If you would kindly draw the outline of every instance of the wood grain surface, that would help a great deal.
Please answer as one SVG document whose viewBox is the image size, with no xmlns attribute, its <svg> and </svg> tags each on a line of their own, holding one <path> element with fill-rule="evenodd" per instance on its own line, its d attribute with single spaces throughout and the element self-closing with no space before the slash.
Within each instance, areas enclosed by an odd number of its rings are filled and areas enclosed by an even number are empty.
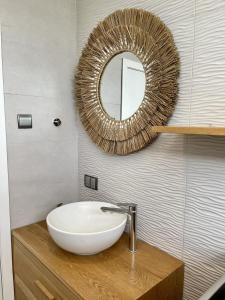
<svg viewBox="0 0 225 300">
<path fill-rule="evenodd" d="M 168 133 L 183 134 L 198 135 L 202 135 L 221 136 L 225 136 L 225 127 L 201 127 L 189 126 L 191 127 L 185 126 L 154 126 L 150 129 L 154 132 L 157 133 Z"/>
<path fill-rule="evenodd" d="M 37 295 L 34 291 L 38 289 L 39 293 L 43 293 L 43 298 L 36 297 L 36 299 L 75 299 L 103 300 L 112 299 L 119 299 L 124 300 L 128 299 L 175 300 L 182 300 L 184 267 L 182 262 L 162 251 L 139 240 L 137 253 L 133 254 L 128 250 L 128 238 L 126 234 L 111 248 L 103 252 L 93 256 L 80 256 L 69 253 L 61 249 L 54 243 L 49 235 L 45 222 L 42 222 L 17 229 L 13 231 L 14 247 L 14 271 L 18 279 L 17 284 L 28 286 L 32 294 Z M 68 295 L 62 296 L 66 289 L 68 289 Z"/>
</svg>

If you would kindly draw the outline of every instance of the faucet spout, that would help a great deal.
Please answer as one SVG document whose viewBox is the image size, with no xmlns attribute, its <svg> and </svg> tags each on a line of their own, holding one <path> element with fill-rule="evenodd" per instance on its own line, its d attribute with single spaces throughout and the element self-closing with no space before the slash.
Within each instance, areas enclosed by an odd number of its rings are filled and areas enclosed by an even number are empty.
<svg viewBox="0 0 225 300">
<path fill-rule="evenodd" d="M 109 212 L 107 211 L 112 212 L 114 212 L 124 214 L 128 213 L 128 211 L 124 209 L 120 208 L 108 207 L 101 207 L 101 210 L 104 212 Z"/>
<path fill-rule="evenodd" d="M 132 252 L 136 252 L 136 223 L 137 205 L 134 203 L 118 203 L 116 204 L 120 207 L 119 208 L 109 207 L 101 207 L 101 210 L 104 212 L 110 211 L 111 212 L 126 214 L 128 215 L 129 227 L 129 250 Z"/>
</svg>

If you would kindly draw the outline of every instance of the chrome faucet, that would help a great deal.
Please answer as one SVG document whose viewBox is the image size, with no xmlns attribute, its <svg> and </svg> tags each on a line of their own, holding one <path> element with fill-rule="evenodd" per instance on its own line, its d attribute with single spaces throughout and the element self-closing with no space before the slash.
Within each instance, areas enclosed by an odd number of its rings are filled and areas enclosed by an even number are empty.
<svg viewBox="0 0 225 300">
<path fill-rule="evenodd" d="M 110 211 L 111 212 L 126 214 L 128 215 L 129 225 L 129 249 L 131 252 L 135 252 L 136 250 L 136 221 L 137 205 L 133 203 L 117 203 L 116 205 L 120 207 L 121 208 L 109 207 L 101 207 L 101 210 L 104 212 Z"/>
</svg>

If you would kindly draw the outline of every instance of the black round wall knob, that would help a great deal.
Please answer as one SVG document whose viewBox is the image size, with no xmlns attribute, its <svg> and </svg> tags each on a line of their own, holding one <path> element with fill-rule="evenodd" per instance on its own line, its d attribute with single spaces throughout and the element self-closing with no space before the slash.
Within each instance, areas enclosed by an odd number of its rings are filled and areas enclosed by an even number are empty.
<svg viewBox="0 0 225 300">
<path fill-rule="evenodd" d="M 62 123 L 60 119 L 59 118 L 55 118 L 53 121 L 53 124 L 57 127 L 61 125 Z"/>
</svg>

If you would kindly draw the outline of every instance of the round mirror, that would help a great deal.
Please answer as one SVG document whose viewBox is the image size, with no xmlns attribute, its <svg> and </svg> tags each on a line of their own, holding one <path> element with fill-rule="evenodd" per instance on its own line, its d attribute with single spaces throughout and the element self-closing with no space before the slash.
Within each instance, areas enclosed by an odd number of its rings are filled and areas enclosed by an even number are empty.
<svg viewBox="0 0 225 300">
<path fill-rule="evenodd" d="M 137 56 L 130 52 L 123 52 L 113 57 L 106 66 L 103 73 L 101 77 L 100 88 L 100 96 L 102 105 L 104 109 L 108 115 L 116 120 L 124 120 L 132 116 L 138 109 L 144 97 L 145 91 L 145 83 L 146 81 L 145 74 L 142 63 L 140 61 Z"/>
</svg>

